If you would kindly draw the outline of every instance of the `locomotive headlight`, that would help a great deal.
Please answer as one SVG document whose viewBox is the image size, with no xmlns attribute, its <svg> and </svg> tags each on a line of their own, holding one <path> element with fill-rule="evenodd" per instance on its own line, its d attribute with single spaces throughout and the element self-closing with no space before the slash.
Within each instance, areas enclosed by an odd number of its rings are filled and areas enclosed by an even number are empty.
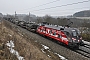
<svg viewBox="0 0 90 60">
<path fill-rule="evenodd" d="M 80 42 L 80 40 L 77 41 Z"/>
<path fill-rule="evenodd" d="M 73 42 L 75 42 L 77 40 L 74 38 L 72 38 Z"/>
</svg>

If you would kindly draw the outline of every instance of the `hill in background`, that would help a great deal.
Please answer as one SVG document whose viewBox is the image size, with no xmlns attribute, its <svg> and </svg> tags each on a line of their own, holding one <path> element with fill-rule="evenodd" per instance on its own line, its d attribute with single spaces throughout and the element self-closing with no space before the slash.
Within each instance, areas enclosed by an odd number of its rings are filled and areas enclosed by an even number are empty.
<svg viewBox="0 0 90 60">
<path fill-rule="evenodd" d="M 75 17 L 90 17 L 90 10 L 85 10 L 83 11 L 77 12 L 74 14 L 72 15 Z"/>
</svg>

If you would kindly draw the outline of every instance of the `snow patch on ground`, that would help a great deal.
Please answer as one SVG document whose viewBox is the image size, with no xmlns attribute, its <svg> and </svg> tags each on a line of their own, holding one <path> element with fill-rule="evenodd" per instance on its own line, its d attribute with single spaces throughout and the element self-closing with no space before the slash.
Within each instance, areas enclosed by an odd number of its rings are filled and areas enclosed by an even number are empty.
<svg viewBox="0 0 90 60">
<path fill-rule="evenodd" d="M 42 52 L 45 53 L 47 53 L 43 50 L 45 49 L 41 49 Z"/>
<path fill-rule="evenodd" d="M 62 60 L 68 60 L 66 58 L 57 53 L 54 54 L 58 55 Z"/>
<path fill-rule="evenodd" d="M 13 36 L 11 34 L 7 34 L 11 37 Z"/>
<path fill-rule="evenodd" d="M 86 44 L 90 45 L 90 42 L 82 40 L 84 43 L 85 44 Z"/>
<path fill-rule="evenodd" d="M 52 56 L 48 55 L 49 58 Z"/>
<path fill-rule="evenodd" d="M 49 47 L 42 44 L 41 44 L 43 48 L 44 46 L 44 50 L 45 48 L 46 50 L 50 48 Z"/>
<path fill-rule="evenodd" d="M 13 54 L 17 56 L 18 60 L 24 60 L 24 57 L 20 56 L 18 52 L 19 51 L 17 51 L 12 48 L 16 46 L 14 46 L 14 41 L 10 40 L 12 41 L 9 41 L 5 44 L 10 48 L 8 48 L 12 54 Z"/>
<path fill-rule="evenodd" d="M 51 52 L 51 50 L 48 46 L 41 44 L 42 47 L 44 47 L 40 50 L 44 53 L 46 53 L 45 50 L 48 50 L 46 51 Z M 69 60 L 59 54 L 57 53 L 53 53 L 52 51 L 52 53 L 57 55 L 60 59 L 65 60 Z M 48 55 L 47 55 L 50 59 L 52 56 Z"/>
<path fill-rule="evenodd" d="M 12 41 L 7 41 L 6 45 L 11 48 L 15 47 L 13 42 L 15 41 L 10 40 Z"/>
</svg>

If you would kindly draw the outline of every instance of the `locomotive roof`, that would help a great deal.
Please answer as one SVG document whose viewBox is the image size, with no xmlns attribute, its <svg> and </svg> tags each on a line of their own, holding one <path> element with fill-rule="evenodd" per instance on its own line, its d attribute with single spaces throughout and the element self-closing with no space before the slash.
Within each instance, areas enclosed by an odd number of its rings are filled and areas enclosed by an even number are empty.
<svg viewBox="0 0 90 60">
<path fill-rule="evenodd" d="M 49 25 L 45 25 L 45 27 L 51 28 L 55 29 L 60 30 L 61 28 L 71 30 L 75 28 L 72 28 L 68 27 L 70 28 L 61 26 Z"/>
<path fill-rule="evenodd" d="M 55 29 L 60 30 L 60 28 L 64 28 L 65 27 L 59 26 L 49 25 L 45 25 L 45 27 L 51 28 Z"/>
<path fill-rule="evenodd" d="M 72 28 L 68 27 L 70 28 L 61 26 L 49 25 L 45 25 L 45 27 L 46 27 L 58 30 L 63 29 L 62 31 L 66 31 L 70 33 L 74 30 L 78 30 L 76 28 Z"/>
</svg>

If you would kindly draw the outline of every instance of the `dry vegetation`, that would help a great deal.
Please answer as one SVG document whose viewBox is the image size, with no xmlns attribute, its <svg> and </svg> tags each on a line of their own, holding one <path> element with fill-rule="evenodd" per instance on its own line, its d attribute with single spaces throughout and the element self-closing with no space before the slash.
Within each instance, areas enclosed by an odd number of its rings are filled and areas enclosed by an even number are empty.
<svg viewBox="0 0 90 60">
<path fill-rule="evenodd" d="M 82 37 L 84 41 L 85 40 L 89 42 L 90 42 L 90 34 L 88 33 L 82 33 Z"/>
<path fill-rule="evenodd" d="M 13 39 L 7 34 L 9 34 L 6 30 L 5 32 L 5 28 L 1 23 L 0 21 L 0 60 L 17 60 L 16 56 L 10 53 L 8 47 L 7 49 L 6 43 L 9 39 Z M 3 27 L 3 28 L 2 29 L 2 27 Z"/>
<path fill-rule="evenodd" d="M 7 46 L 6 45 L 7 41 L 11 41 L 10 40 L 14 41 L 15 46 L 14 49 L 19 52 L 19 55 L 23 57 L 24 57 L 25 60 L 57 60 L 55 59 L 60 60 L 58 59 L 60 58 L 55 55 L 51 53 L 49 54 L 53 57 L 50 58 L 45 54 L 41 52 L 42 45 L 41 47 L 40 45 L 29 38 L 26 36 L 28 35 L 22 34 L 23 33 L 16 28 L 18 27 L 14 27 L 8 23 L 7 24 L 4 20 L 4 22 L 1 23 L 0 21 L 0 60 L 18 60 L 16 56 L 13 54 L 11 54 Z M 48 53 L 50 52 L 45 51 Z"/>
</svg>

